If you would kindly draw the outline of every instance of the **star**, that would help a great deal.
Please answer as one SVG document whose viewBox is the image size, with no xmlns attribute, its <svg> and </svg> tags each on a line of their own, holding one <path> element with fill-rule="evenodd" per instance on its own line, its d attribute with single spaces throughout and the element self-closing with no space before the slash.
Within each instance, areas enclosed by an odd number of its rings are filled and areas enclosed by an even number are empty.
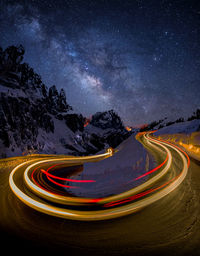
<svg viewBox="0 0 200 256">
<path fill-rule="evenodd" d="M 198 10 L 195 0 L 185 1 L 175 1 L 169 0 L 161 1 L 155 4 L 155 0 L 141 1 L 126 1 L 122 0 L 112 1 L 67 1 L 61 0 L 56 3 L 52 0 L 44 1 L 27 1 L 7 1 L 2 5 L 0 19 L 0 29 L 1 47 L 5 49 L 10 45 L 17 45 L 22 44 L 25 48 L 24 60 L 41 76 L 45 85 L 49 87 L 54 83 L 59 89 L 64 88 L 70 105 L 80 108 L 83 115 L 87 116 L 99 111 L 105 111 L 111 108 L 117 111 L 124 121 L 147 123 L 159 119 L 163 115 L 173 118 L 176 113 L 172 109 L 183 109 L 184 113 L 192 113 L 199 102 L 200 95 L 199 78 L 200 64 L 199 59 L 200 53 L 199 40 L 198 36 L 200 32 Z M 184 97 L 177 98 L 177 95 L 186 95 L 191 102 L 186 105 Z"/>
</svg>

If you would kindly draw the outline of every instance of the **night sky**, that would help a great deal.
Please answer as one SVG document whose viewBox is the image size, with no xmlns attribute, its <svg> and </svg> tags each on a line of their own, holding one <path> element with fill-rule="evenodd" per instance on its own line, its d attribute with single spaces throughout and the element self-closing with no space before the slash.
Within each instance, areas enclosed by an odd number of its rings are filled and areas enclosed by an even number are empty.
<svg viewBox="0 0 200 256">
<path fill-rule="evenodd" d="M 168 0 L 101 0 L 97 1 L 61 0 L 4 1 L 0 0 L 0 45 L 4 48 L 10 45 L 23 45 L 26 51 L 24 61 L 28 62 L 41 77 L 43 81 L 48 87 L 54 84 L 59 88 L 65 88 L 68 103 L 72 105 L 75 111 L 80 112 L 85 116 L 89 116 L 95 112 L 113 109 L 120 115 L 125 124 L 132 125 L 147 123 L 166 117 L 173 120 L 178 117 L 191 115 L 200 105 L 200 1 Z"/>
</svg>

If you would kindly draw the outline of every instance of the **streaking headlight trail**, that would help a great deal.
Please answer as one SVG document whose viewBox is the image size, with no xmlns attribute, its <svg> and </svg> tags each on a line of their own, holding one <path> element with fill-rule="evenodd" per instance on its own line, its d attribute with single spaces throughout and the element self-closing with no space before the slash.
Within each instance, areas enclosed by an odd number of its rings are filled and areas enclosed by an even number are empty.
<svg viewBox="0 0 200 256">
<path fill-rule="evenodd" d="M 113 150 L 109 149 L 103 154 L 93 156 L 81 157 L 64 157 L 52 158 L 48 157 L 41 159 L 32 160 L 18 165 L 12 171 L 9 178 L 9 185 L 16 196 L 23 202 L 30 207 L 40 212 L 57 217 L 71 219 L 75 220 L 90 221 L 109 219 L 115 218 L 136 212 L 159 200 L 177 188 L 182 183 L 186 176 L 188 171 L 190 160 L 188 156 L 183 150 L 169 142 L 157 139 L 150 134 L 153 132 L 138 133 L 139 141 L 145 143 L 148 147 L 157 152 L 157 154 L 161 154 L 164 161 L 153 169 L 137 177 L 135 180 L 143 180 L 144 177 L 149 177 L 143 183 L 124 192 L 115 195 L 98 198 L 75 197 L 70 195 L 64 188 L 76 189 L 77 186 L 83 186 L 89 183 L 96 182 L 95 179 L 85 180 L 79 180 L 68 177 L 61 177 L 52 173 L 53 169 L 59 166 L 66 165 L 79 165 L 88 162 L 93 162 L 102 160 L 113 155 Z M 174 158 L 178 158 L 181 163 L 181 168 L 177 168 Z M 16 178 L 20 176 L 20 181 Z M 25 190 L 23 184 L 25 184 Z"/>
</svg>

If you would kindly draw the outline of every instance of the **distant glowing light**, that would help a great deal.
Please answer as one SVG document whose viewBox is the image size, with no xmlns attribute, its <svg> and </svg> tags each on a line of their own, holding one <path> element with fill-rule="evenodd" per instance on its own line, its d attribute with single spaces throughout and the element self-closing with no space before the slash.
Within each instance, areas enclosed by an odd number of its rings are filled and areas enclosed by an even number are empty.
<svg viewBox="0 0 200 256">
<path fill-rule="evenodd" d="M 84 127 L 85 127 L 90 124 L 90 118 L 86 118 L 84 125 Z"/>
<path fill-rule="evenodd" d="M 132 128 L 127 126 L 125 127 L 127 131 L 132 131 Z"/>
</svg>

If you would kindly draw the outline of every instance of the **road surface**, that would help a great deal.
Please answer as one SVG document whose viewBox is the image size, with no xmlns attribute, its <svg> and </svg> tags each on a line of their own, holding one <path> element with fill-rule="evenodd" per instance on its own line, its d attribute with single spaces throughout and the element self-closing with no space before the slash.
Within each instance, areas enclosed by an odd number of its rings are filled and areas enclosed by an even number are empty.
<svg viewBox="0 0 200 256">
<path fill-rule="evenodd" d="M 200 235 L 199 216 L 200 205 L 199 198 L 199 166 L 192 161 L 188 170 L 188 157 L 180 150 L 165 142 L 158 141 L 150 135 L 143 134 L 138 139 L 147 147 L 156 152 L 160 168 L 155 168 L 146 173 L 149 178 L 139 186 L 118 195 L 114 195 L 89 202 L 89 207 L 93 207 L 89 215 L 87 209 L 89 197 L 81 206 L 77 204 L 79 200 L 75 200 L 75 209 L 69 209 L 68 205 L 56 204 L 50 200 L 45 199 L 31 188 L 24 184 L 24 171 L 31 172 L 32 168 L 26 169 L 31 166 L 29 162 L 16 164 L 16 161 L 7 161 L 1 164 L 0 174 L 1 178 L 1 206 L 0 223 L 3 236 L 2 241 L 8 240 L 15 245 L 19 243 L 19 248 L 15 247 L 15 251 L 26 252 L 25 248 L 45 251 L 58 252 L 66 251 L 90 255 L 149 255 L 149 253 L 167 255 L 200 255 L 199 239 Z M 47 201 L 47 208 L 40 209 L 41 205 L 34 207 L 30 202 L 23 201 L 12 186 L 14 184 L 25 195 L 43 203 Z M 34 159 L 31 163 L 37 165 L 38 159 Z M 101 220 L 91 222 L 78 220 Z M 49 206 L 53 207 L 53 211 L 49 211 Z M 16 165 L 10 176 L 13 165 Z M 54 206 L 58 211 L 55 215 Z M 143 180 L 143 173 L 139 178 Z M 70 212 L 72 217 L 66 216 Z M 58 196 L 63 196 L 61 192 Z M 68 218 L 77 219 L 75 221 Z M 106 218 L 111 220 L 102 220 Z M 10 179 L 11 190 L 9 185 Z M 60 216 L 55 217 L 50 215 Z"/>
</svg>

